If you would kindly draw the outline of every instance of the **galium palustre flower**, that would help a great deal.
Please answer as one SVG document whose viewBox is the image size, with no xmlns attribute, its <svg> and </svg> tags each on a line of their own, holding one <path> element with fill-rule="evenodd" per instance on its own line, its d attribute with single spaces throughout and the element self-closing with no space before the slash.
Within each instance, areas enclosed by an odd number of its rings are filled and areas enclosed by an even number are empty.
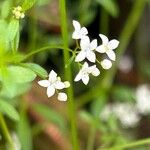
<svg viewBox="0 0 150 150">
<path fill-rule="evenodd" d="M 59 90 L 61 90 L 65 88 L 67 88 L 71 85 L 70 84 L 68 81 L 62 82 L 60 77 L 58 77 L 56 72 L 52 70 L 53 71 L 50 71 L 48 80 L 42 80 L 38 81 L 38 84 L 43 87 L 46 87 L 47 89 L 47 96 L 50 97 L 54 95 L 56 90 L 58 93 L 58 100 L 62 101 L 66 101 L 67 100 L 67 96 L 66 93 L 59 92 Z"/>
</svg>

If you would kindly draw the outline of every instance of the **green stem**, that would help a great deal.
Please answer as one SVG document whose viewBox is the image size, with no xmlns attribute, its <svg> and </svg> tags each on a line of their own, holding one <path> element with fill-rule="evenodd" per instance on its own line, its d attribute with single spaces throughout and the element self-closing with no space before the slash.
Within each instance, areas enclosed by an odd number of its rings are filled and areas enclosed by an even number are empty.
<svg viewBox="0 0 150 150">
<path fill-rule="evenodd" d="M 109 94 L 108 93 L 108 92 L 112 85 L 116 71 L 117 71 L 117 65 L 119 61 L 119 60 L 123 54 L 127 47 L 135 30 L 137 27 L 141 16 L 145 6 L 146 2 L 146 0 L 136 0 L 134 3 L 134 5 L 130 14 L 126 22 L 119 39 L 120 43 L 119 48 L 116 50 L 117 54 L 117 60 L 113 66 L 111 70 L 107 71 L 105 75 L 101 81 L 89 92 L 85 93 L 79 97 L 77 98 L 79 103 L 77 104 L 79 108 L 80 107 L 82 106 L 91 100 L 98 97 L 99 96 L 103 93 Z M 98 92 L 101 91 L 103 92 Z"/>
<path fill-rule="evenodd" d="M 3 115 L 0 113 L 0 125 L 3 133 L 6 140 L 10 145 L 11 150 L 14 150 L 14 145 L 10 134 L 4 119 Z"/>
<path fill-rule="evenodd" d="M 72 148 L 73 150 L 77 150 L 79 149 L 79 145 L 77 135 L 77 126 L 76 119 L 75 108 L 73 92 L 73 88 L 71 67 L 69 64 L 68 68 L 66 68 L 64 67 L 65 75 L 66 80 L 70 81 L 71 85 L 67 92 L 68 96 L 68 109 L 70 117 L 71 129 Z M 67 64 L 69 59 L 70 59 L 68 48 L 69 45 L 68 40 L 67 22 L 66 8 L 66 4 L 65 0 L 60 0 L 59 3 L 60 10 L 61 26 L 62 35 L 63 39 L 64 47 L 65 47 L 64 51 L 63 55 L 64 53 L 64 64 L 65 62 L 64 66 Z"/>
<path fill-rule="evenodd" d="M 96 130 L 95 126 L 91 126 L 90 133 L 89 134 L 87 146 L 87 150 L 93 150 L 94 149 L 94 145 L 95 137 Z"/>
<path fill-rule="evenodd" d="M 68 49 L 66 50 L 73 53 L 73 51 L 71 49 L 63 47 L 64 46 L 49 45 L 51 46 L 47 46 L 43 47 L 31 52 L 24 57 L 21 61 L 23 61 L 36 54 L 50 49 Z"/>
<path fill-rule="evenodd" d="M 106 10 L 102 8 L 101 10 L 100 19 L 100 32 L 106 35 L 108 35 L 109 29 L 109 16 Z"/>
<path fill-rule="evenodd" d="M 150 138 L 146 139 L 145 139 L 137 141 L 127 144 L 126 144 L 119 146 L 113 147 L 105 150 L 118 150 L 122 149 L 120 150 L 124 149 L 131 148 L 144 145 L 149 144 L 150 144 Z"/>
</svg>

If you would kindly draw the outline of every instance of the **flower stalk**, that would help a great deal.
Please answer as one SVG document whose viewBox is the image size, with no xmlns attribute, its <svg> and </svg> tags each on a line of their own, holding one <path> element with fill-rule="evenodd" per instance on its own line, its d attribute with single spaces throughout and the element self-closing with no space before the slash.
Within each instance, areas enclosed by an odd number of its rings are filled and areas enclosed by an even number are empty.
<svg viewBox="0 0 150 150">
<path fill-rule="evenodd" d="M 70 115 L 71 131 L 72 147 L 73 150 L 77 150 L 79 149 L 79 145 L 77 137 L 77 126 L 76 121 L 75 108 L 73 92 L 72 81 L 72 76 L 71 67 L 70 65 L 66 68 L 64 68 L 65 74 L 65 76 L 66 80 L 70 82 L 70 89 L 69 87 L 67 91 L 68 97 L 68 110 Z M 64 67 L 68 62 L 68 61 L 70 58 L 69 52 L 68 49 L 68 38 L 67 23 L 66 6 L 66 1 L 64 0 L 60 0 L 59 3 L 60 12 L 61 26 L 62 36 L 65 49 L 64 50 L 64 65 L 65 63 Z"/>
</svg>

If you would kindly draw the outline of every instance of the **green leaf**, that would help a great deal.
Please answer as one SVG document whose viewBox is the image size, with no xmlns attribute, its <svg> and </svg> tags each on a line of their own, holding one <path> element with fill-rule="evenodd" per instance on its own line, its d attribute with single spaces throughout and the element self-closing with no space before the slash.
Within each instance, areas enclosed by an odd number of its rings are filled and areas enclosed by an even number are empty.
<svg viewBox="0 0 150 150">
<path fill-rule="evenodd" d="M 36 77 L 36 74 L 31 70 L 30 69 L 19 66 L 12 66 L 8 67 L 8 72 L 10 75 L 12 79 L 13 80 L 17 83 L 24 83 L 33 81 Z"/>
<path fill-rule="evenodd" d="M 117 85 L 119 86 L 115 86 L 112 91 L 113 99 L 115 100 L 122 101 L 126 102 L 124 101 L 133 102 L 135 98 L 135 93 L 133 88 L 127 86 Z"/>
<path fill-rule="evenodd" d="M 15 121 L 18 121 L 19 119 L 19 115 L 15 108 L 10 104 L 6 101 L 1 99 L 0 102 L 0 112 L 4 114 L 11 119 Z"/>
<path fill-rule="evenodd" d="M 32 141 L 31 128 L 29 122 L 29 121 L 25 112 L 24 111 L 20 113 L 20 122 L 19 120 L 17 128 L 18 132 L 18 136 L 21 143 L 21 148 L 22 146 L 21 150 L 32 150 Z"/>
<path fill-rule="evenodd" d="M 8 24 L 7 26 L 7 22 L 3 19 L 1 19 L 0 22 L 0 56 L 3 56 L 4 52 L 8 49 L 9 46 L 7 38 L 7 29 L 6 31 Z"/>
<path fill-rule="evenodd" d="M 119 9 L 117 3 L 116 4 L 115 0 L 96 0 L 108 13 L 114 17 L 117 17 L 119 13 Z"/>
<path fill-rule="evenodd" d="M 28 68 L 35 72 L 36 74 L 42 78 L 44 78 L 48 77 L 48 74 L 46 70 L 39 65 L 34 63 L 21 63 L 21 66 L 27 67 Z"/>
<path fill-rule="evenodd" d="M 11 11 L 10 10 L 12 3 L 12 1 L 10 0 L 5 0 L 2 5 L 1 10 L 1 17 L 5 19 L 5 17 L 6 19 Z"/>
<path fill-rule="evenodd" d="M 43 104 L 34 104 L 33 109 L 41 115 L 50 122 L 52 122 L 62 129 L 63 132 L 66 128 L 66 124 L 64 119 L 59 113 L 55 111 L 51 108 Z"/>
<path fill-rule="evenodd" d="M 16 36 L 19 29 L 19 21 L 16 19 L 12 19 L 9 24 L 8 27 L 7 32 L 7 36 L 9 41 L 13 41 L 15 37 Z"/>
<path fill-rule="evenodd" d="M 79 116 L 85 121 L 91 124 L 92 124 L 94 120 L 93 116 L 89 113 L 85 111 L 80 111 Z"/>
<path fill-rule="evenodd" d="M 19 46 L 19 41 L 20 35 L 19 30 L 18 30 L 14 39 L 11 43 L 11 47 L 13 51 L 17 51 Z"/>
<path fill-rule="evenodd" d="M 23 4 L 22 5 L 23 10 L 28 10 L 29 9 L 35 4 L 36 0 L 24 0 Z"/>
<path fill-rule="evenodd" d="M 102 111 L 104 106 L 106 102 L 106 97 L 107 96 L 103 95 L 102 96 L 92 102 L 91 107 L 91 111 L 94 116 L 99 118 L 99 116 L 101 112 Z"/>
</svg>

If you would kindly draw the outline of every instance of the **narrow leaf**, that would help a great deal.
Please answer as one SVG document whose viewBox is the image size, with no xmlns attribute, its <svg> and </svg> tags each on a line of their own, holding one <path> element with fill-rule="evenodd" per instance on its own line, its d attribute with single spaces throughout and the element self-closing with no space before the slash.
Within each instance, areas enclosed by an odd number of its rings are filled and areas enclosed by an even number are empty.
<svg viewBox="0 0 150 150">
<path fill-rule="evenodd" d="M 32 150 L 32 139 L 31 130 L 30 126 L 29 121 L 25 112 L 23 112 L 25 111 L 21 112 L 20 117 L 20 122 L 19 120 L 17 128 L 18 132 L 18 136 L 20 140 L 21 144 L 22 150 Z"/>
<path fill-rule="evenodd" d="M 12 19 L 9 24 L 8 27 L 7 32 L 7 36 L 9 41 L 13 41 L 15 37 L 16 36 L 19 29 L 19 21 L 16 19 Z"/>
<path fill-rule="evenodd" d="M 108 13 L 114 17 L 117 17 L 119 13 L 119 9 L 117 3 L 116 4 L 115 0 L 96 0 Z"/>
<path fill-rule="evenodd" d="M 42 78 L 44 78 L 48 77 L 48 74 L 46 70 L 39 65 L 34 63 L 23 63 L 20 65 L 28 68 L 35 72 L 36 74 Z"/>
<path fill-rule="evenodd" d="M 28 10 L 29 9 L 35 4 L 36 0 L 24 0 L 23 4 L 22 5 L 23 10 Z"/>
<path fill-rule="evenodd" d="M 65 120 L 63 118 L 59 113 L 55 111 L 51 108 L 45 105 L 41 104 L 35 104 L 33 107 L 33 109 L 41 115 L 50 122 L 52 122 L 56 124 L 58 126 L 63 130 L 66 128 Z"/>
<path fill-rule="evenodd" d="M 18 121 L 19 119 L 19 115 L 15 108 L 10 104 L 6 101 L 4 100 L 0 100 L 0 112 L 4 114 L 11 119 L 15 121 Z"/>
</svg>

